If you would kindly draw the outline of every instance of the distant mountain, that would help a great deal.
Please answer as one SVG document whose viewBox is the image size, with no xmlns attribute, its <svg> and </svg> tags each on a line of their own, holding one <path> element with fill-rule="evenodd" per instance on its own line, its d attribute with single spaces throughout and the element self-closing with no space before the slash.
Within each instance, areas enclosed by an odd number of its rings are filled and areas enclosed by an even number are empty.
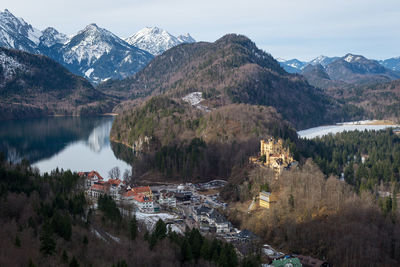
<svg viewBox="0 0 400 267">
<path fill-rule="evenodd" d="M 315 78 L 331 80 L 325 69 L 321 64 L 317 64 L 313 65 L 309 64 L 302 70 L 301 74 L 307 78 L 315 77 Z"/>
<path fill-rule="evenodd" d="M 308 64 L 315 65 L 319 64 L 325 67 L 327 65 L 331 63 L 340 57 L 329 57 L 322 55 L 314 59 L 309 62 L 308 63 Z"/>
<path fill-rule="evenodd" d="M 377 62 L 378 61 L 368 59 L 360 55 L 347 54 L 347 55 L 333 61 L 325 66 L 326 71 L 331 79 L 345 82 L 350 83 L 371 83 L 384 82 L 394 80 L 400 78 L 399 74 L 384 67 Z"/>
<path fill-rule="evenodd" d="M 143 70 L 131 77 L 121 81 L 111 81 L 101 85 L 97 89 L 107 92 L 124 92 L 132 98 L 136 98 L 144 96 L 164 94 L 175 97 L 181 97 L 192 92 L 202 92 L 206 99 L 206 103 L 209 108 L 214 108 L 231 103 L 244 103 L 258 105 L 272 106 L 288 120 L 298 128 L 302 128 L 330 121 L 343 119 L 339 105 L 328 98 L 319 90 L 309 85 L 303 77 L 299 75 L 289 74 L 281 68 L 278 62 L 270 55 L 257 48 L 255 44 L 245 36 L 231 34 L 223 37 L 213 43 L 200 42 L 172 48 L 156 58 Z"/>
<path fill-rule="evenodd" d="M 110 79 L 120 79 L 131 75 L 143 68 L 153 57 L 152 55 L 147 52 L 130 45 L 112 33 L 104 29 L 99 27 L 95 24 L 90 24 L 73 37 L 64 45 L 57 49 L 57 56 L 52 55 L 56 60 L 64 65 L 70 70 L 76 74 L 82 75 L 94 83 L 98 83 Z"/>
<path fill-rule="evenodd" d="M 391 59 L 382 60 L 378 61 L 381 65 L 391 70 L 395 71 L 400 72 L 400 57 L 389 58 Z"/>
<path fill-rule="evenodd" d="M 0 119 L 6 119 L 39 116 L 57 114 L 65 115 L 80 114 L 97 114 L 109 111 L 115 103 L 104 95 L 92 87 L 90 83 L 83 78 L 73 74 L 56 62 L 46 56 L 30 54 L 22 51 L 0 48 Z"/>
<path fill-rule="evenodd" d="M 137 47 L 146 51 L 154 55 L 158 55 L 173 47 L 183 43 L 192 43 L 196 41 L 189 34 L 183 35 L 176 37 L 172 35 L 168 32 L 164 30 L 157 27 L 146 27 L 139 31 L 133 35 L 125 39 L 125 41 L 133 46 Z"/>
<path fill-rule="evenodd" d="M 76 74 L 84 77 L 96 84 L 108 79 L 120 79 L 129 76 L 133 74 L 145 66 L 154 57 L 151 54 L 127 43 L 107 30 L 101 28 L 94 24 L 89 25 L 84 29 L 70 39 L 64 34 L 51 27 L 49 27 L 42 31 L 36 29 L 22 19 L 16 17 L 6 9 L 4 12 L 0 12 L 0 47 L 11 48 L 21 50 L 35 54 L 43 54 L 57 61 L 66 67 L 72 72 Z"/>
<path fill-rule="evenodd" d="M 180 35 L 176 38 L 182 43 L 193 43 L 197 41 L 188 33 L 187 33 L 183 35 Z"/>
<path fill-rule="evenodd" d="M 42 32 L 31 25 L 27 23 L 21 18 L 16 17 L 5 8 L 4 12 L 0 12 L 0 47 L 11 48 L 22 50 L 32 53 L 40 53 L 38 46 L 40 42 L 40 37 L 42 36 Z"/>
<path fill-rule="evenodd" d="M 57 44 L 66 44 L 69 40 L 69 39 L 65 34 L 61 33 L 60 33 L 55 29 L 51 27 L 49 27 L 42 31 L 42 34 L 39 39 L 40 43 L 39 42 L 39 47 L 50 47 Z"/>
<path fill-rule="evenodd" d="M 279 58 L 278 61 L 282 68 L 286 71 L 290 73 L 299 73 L 307 64 L 307 62 L 304 62 L 297 59 L 286 60 Z"/>
</svg>

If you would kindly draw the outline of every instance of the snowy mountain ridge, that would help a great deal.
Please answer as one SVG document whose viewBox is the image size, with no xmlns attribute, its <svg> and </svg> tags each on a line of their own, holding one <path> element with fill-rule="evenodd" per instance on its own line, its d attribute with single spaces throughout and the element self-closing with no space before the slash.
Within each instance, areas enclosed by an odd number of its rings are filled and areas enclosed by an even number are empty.
<svg viewBox="0 0 400 267">
<path fill-rule="evenodd" d="M 111 79 L 121 79 L 134 74 L 145 66 L 157 54 L 161 53 L 170 48 L 179 44 L 183 43 L 196 42 L 189 34 L 180 35 L 176 37 L 163 30 L 156 27 L 146 28 L 134 35 L 135 43 L 132 45 L 109 31 L 94 24 L 90 24 L 76 34 L 71 36 L 58 32 L 55 28 L 49 27 L 42 31 L 35 28 L 22 19 L 15 16 L 5 8 L 4 12 L 0 12 L 0 47 L 22 50 L 34 54 L 43 54 L 57 61 L 74 73 L 85 77 L 93 83 L 98 83 Z"/>
<path fill-rule="evenodd" d="M 42 32 L 31 25 L 25 22 L 22 18 L 18 18 L 13 15 L 9 10 L 5 9 L 4 12 L 0 12 L 0 47 L 12 48 L 16 49 L 23 50 L 33 53 L 38 53 L 37 47 L 40 42 L 39 38 L 42 36 Z"/>
<path fill-rule="evenodd" d="M 195 42 L 194 38 L 188 33 L 184 35 L 179 35 L 177 38 L 165 30 L 161 29 L 157 27 L 145 27 L 133 35 L 125 39 L 126 42 L 141 49 L 149 52 L 154 55 L 158 55 L 175 46 L 184 43 L 191 43 Z"/>
</svg>

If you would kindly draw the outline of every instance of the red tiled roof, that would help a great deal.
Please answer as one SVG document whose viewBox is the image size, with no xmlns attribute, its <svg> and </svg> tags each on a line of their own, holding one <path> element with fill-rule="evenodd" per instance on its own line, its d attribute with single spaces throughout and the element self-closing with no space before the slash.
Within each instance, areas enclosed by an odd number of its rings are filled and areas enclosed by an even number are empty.
<svg viewBox="0 0 400 267">
<path fill-rule="evenodd" d="M 97 176 L 99 180 L 104 180 L 102 176 L 101 177 L 99 173 L 95 171 L 91 171 L 91 172 L 87 174 L 87 177 L 90 179 L 95 178 L 93 177 Z"/>
<path fill-rule="evenodd" d="M 135 193 L 132 191 L 130 190 L 126 192 L 122 195 L 125 197 L 131 197 L 135 196 Z"/>
<path fill-rule="evenodd" d="M 119 179 L 110 179 L 106 182 L 109 184 L 118 186 L 121 182 L 121 180 Z"/>
<path fill-rule="evenodd" d="M 152 200 L 151 198 L 144 195 L 144 194 L 138 193 L 140 194 L 136 194 L 134 197 L 135 200 L 139 202 L 151 202 Z"/>
<path fill-rule="evenodd" d="M 100 184 L 95 184 L 91 186 L 90 189 L 90 190 L 101 191 L 105 192 L 106 191 L 106 187 L 104 185 Z"/>
<path fill-rule="evenodd" d="M 151 194 L 152 192 L 149 186 L 144 186 L 146 187 L 136 187 L 132 188 L 132 191 L 137 194 L 142 193 L 149 193 Z"/>
</svg>

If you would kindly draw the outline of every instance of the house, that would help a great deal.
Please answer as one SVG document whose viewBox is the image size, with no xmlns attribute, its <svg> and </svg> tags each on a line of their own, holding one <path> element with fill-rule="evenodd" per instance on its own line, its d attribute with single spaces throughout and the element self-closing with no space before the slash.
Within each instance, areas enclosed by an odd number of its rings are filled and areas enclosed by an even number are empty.
<svg viewBox="0 0 400 267">
<path fill-rule="evenodd" d="M 78 174 L 80 177 L 84 177 L 86 179 L 85 184 L 86 189 L 88 189 L 97 182 L 102 181 L 104 180 L 102 176 L 97 172 L 96 171 L 92 171 L 90 172 L 78 172 Z"/>
<path fill-rule="evenodd" d="M 152 198 L 145 195 L 146 194 L 138 193 L 137 195 L 136 193 L 133 199 L 133 203 L 137 206 L 140 211 L 145 212 L 154 212 L 154 204 Z"/>
<path fill-rule="evenodd" d="M 190 194 L 182 193 L 176 193 L 175 196 L 177 202 L 181 202 L 183 204 L 190 204 L 191 196 Z"/>
<path fill-rule="evenodd" d="M 134 198 L 136 194 L 131 190 L 128 190 L 122 194 L 121 200 L 125 202 L 127 204 L 134 204 Z"/>
<path fill-rule="evenodd" d="M 271 193 L 269 192 L 261 191 L 259 194 L 259 205 L 260 207 L 269 209 L 270 207 L 270 199 Z"/>
<path fill-rule="evenodd" d="M 176 207 L 176 199 L 173 193 L 169 192 L 161 192 L 159 196 L 159 197 L 158 201 L 160 205 L 164 205 L 174 207 Z"/>
<path fill-rule="evenodd" d="M 236 233 L 236 240 L 240 242 L 250 242 L 250 241 L 258 239 L 259 237 L 252 232 L 246 229 L 242 229 L 237 235 Z"/>
<path fill-rule="evenodd" d="M 123 184 L 121 180 L 119 179 L 109 179 L 106 183 L 108 184 L 110 189 L 109 192 L 110 196 L 114 199 L 118 199 L 119 198 L 119 194 L 118 193 L 121 188 Z"/>
<path fill-rule="evenodd" d="M 216 233 L 225 233 L 230 232 L 231 226 L 230 222 L 221 214 L 217 211 L 216 210 L 202 205 L 194 210 L 195 216 L 195 220 L 199 223 L 206 223 L 208 224 L 210 228 L 215 228 Z"/>
<path fill-rule="evenodd" d="M 152 191 L 149 186 L 146 186 L 142 187 L 134 187 L 131 189 L 135 194 L 139 194 L 139 193 L 144 195 L 148 197 L 153 197 L 153 195 Z"/>
<path fill-rule="evenodd" d="M 108 184 L 104 183 L 95 183 L 86 191 L 88 196 L 94 198 L 98 199 L 101 195 L 105 195 L 109 193 L 109 188 Z"/>
<path fill-rule="evenodd" d="M 149 186 L 145 186 L 147 187 L 135 187 L 128 190 L 122 194 L 121 199 L 123 201 L 127 204 L 130 205 L 135 205 L 140 211 L 145 212 L 154 212 L 154 209 L 153 194 Z"/>
</svg>

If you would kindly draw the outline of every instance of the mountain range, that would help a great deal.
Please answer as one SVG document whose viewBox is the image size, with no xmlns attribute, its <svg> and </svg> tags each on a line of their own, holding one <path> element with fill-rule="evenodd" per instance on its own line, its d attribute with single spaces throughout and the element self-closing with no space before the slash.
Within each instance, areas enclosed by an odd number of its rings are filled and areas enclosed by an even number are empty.
<svg viewBox="0 0 400 267">
<path fill-rule="evenodd" d="M 276 58 L 281 65 L 287 72 L 294 73 L 301 73 L 304 68 L 308 65 L 313 65 L 320 64 L 325 67 L 329 64 L 339 59 L 347 56 L 347 55 L 351 55 L 355 57 L 362 57 L 366 59 L 365 57 L 356 55 L 349 53 L 343 57 L 329 57 L 322 55 L 317 57 L 310 61 L 302 61 L 297 59 L 293 59 L 287 60 L 280 58 Z M 384 67 L 393 71 L 400 72 L 400 57 L 394 57 L 385 60 L 381 60 L 367 59 L 369 60 L 377 62 Z"/>
<path fill-rule="evenodd" d="M 166 31 L 157 27 L 146 27 L 135 34 L 125 39 L 126 42 L 133 46 L 137 47 L 141 49 L 149 52 L 154 55 L 159 55 L 171 48 L 180 44 L 187 43 L 194 43 L 195 41 L 190 35 L 189 33 L 176 37 L 172 35 Z"/>
<path fill-rule="evenodd" d="M 22 19 L 13 15 L 9 10 L 5 9 L 4 12 L 0 12 L 0 47 L 11 48 L 21 50 L 35 54 L 42 54 L 48 56 L 63 65 L 75 74 L 85 77 L 92 83 L 97 84 L 108 79 L 122 79 L 135 73 L 144 67 L 151 61 L 153 57 L 176 45 L 196 41 L 188 34 L 176 37 L 170 34 L 166 31 L 155 27 L 142 29 L 141 31 L 124 40 L 105 29 L 99 27 L 95 24 L 90 24 L 73 36 L 69 37 L 53 28 L 49 27 L 42 31 L 37 29 Z"/>
</svg>

